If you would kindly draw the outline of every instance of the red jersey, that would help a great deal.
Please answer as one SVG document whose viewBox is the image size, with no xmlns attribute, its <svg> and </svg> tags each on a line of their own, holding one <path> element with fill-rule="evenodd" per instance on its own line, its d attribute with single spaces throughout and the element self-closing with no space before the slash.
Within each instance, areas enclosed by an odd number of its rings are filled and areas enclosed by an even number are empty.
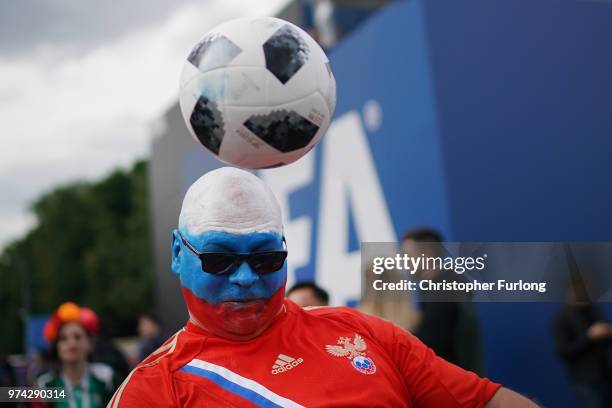
<svg viewBox="0 0 612 408">
<path fill-rule="evenodd" d="M 483 407 L 501 386 L 443 360 L 411 334 L 384 320 L 347 308 L 328 307 L 303 309 L 286 299 L 281 313 L 263 334 L 251 341 L 237 342 L 211 336 L 190 322 L 131 372 L 109 403 L 109 407 L 177 407 L 181 406 L 268 407 Z"/>
</svg>

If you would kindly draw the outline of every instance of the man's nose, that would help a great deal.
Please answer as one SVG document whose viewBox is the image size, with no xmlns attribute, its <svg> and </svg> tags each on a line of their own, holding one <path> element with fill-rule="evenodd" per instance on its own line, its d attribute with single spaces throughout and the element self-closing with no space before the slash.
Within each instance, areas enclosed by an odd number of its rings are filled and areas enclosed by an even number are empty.
<svg viewBox="0 0 612 408">
<path fill-rule="evenodd" d="M 250 266 L 247 262 L 243 262 L 237 269 L 234 273 L 230 275 L 229 279 L 230 283 L 238 285 L 242 287 L 249 287 L 253 285 L 259 278 L 257 274 L 253 272 Z"/>
</svg>

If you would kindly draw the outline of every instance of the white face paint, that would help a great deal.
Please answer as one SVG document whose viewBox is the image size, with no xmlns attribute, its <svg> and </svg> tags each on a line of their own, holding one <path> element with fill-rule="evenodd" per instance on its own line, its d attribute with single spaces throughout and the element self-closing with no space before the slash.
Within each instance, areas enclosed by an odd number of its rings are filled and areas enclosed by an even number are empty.
<svg viewBox="0 0 612 408">
<path fill-rule="evenodd" d="M 224 167 L 207 173 L 198 179 L 188 190 L 184 199 L 179 219 L 179 229 L 185 229 L 190 233 L 196 235 L 209 231 L 221 231 L 233 234 L 243 234 L 255 232 L 273 232 L 283 235 L 282 218 L 280 208 L 275 196 L 270 189 L 261 179 L 246 171 L 230 167 Z"/>
</svg>

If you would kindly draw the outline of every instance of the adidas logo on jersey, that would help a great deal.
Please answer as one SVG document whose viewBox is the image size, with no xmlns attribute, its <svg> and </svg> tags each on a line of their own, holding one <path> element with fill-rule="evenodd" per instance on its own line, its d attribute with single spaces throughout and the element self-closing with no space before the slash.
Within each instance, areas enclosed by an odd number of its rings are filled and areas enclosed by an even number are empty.
<svg viewBox="0 0 612 408">
<path fill-rule="evenodd" d="M 303 358 L 294 359 L 294 358 L 281 354 L 279 354 L 275 362 L 272 367 L 272 374 L 279 374 L 287 371 L 292 369 L 300 364 L 304 361 Z"/>
</svg>

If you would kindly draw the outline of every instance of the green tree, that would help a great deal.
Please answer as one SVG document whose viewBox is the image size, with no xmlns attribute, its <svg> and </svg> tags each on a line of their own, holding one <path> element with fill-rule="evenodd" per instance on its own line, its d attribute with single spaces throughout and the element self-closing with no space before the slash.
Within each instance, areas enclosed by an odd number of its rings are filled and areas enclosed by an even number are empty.
<svg viewBox="0 0 612 408">
<path fill-rule="evenodd" d="M 152 307 L 152 272 L 151 268 L 147 165 L 146 161 L 139 161 L 128 171 L 117 170 L 98 182 L 91 183 L 79 182 L 57 188 L 37 199 L 32 208 L 37 220 L 36 226 L 25 236 L 5 248 L 0 257 L 0 304 L 7 318 L 0 321 L 0 348 L 9 351 L 18 351 L 23 342 L 20 314 L 25 296 L 29 293 L 30 313 L 50 313 L 62 302 L 71 300 L 94 309 L 100 316 L 109 335 L 134 335 L 138 314 Z"/>
</svg>

